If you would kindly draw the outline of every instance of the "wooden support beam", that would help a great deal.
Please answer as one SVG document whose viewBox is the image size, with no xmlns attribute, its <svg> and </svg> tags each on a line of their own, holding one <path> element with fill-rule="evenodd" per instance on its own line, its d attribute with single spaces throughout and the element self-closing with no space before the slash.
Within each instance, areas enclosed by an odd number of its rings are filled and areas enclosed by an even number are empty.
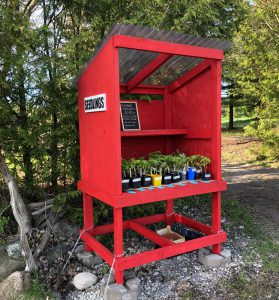
<svg viewBox="0 0 279 300">
<path fill-rule="evenodd" d="M 145 85 L 141 84 L 134 88 L 130 91 L 128 91 L 128 87 L 126 83 L 121 83 L 120 88 L 120 93 L 139 94 L 149 94 L 160 95 L 164 95 L 164 93 L 166 86 L 162 85 Z"/>
<path fill-rule="evenodd" d="M 138 233 L 142 235 L 161 247 L 174 244 L 173 242 L 166 238 L 160 235 L 146 227 L 134 221 L 131 221 L 130 224 L 130 228 Z"/>
<path fill-rule="evenodd" d="M 80 231 L 81 235 L 81 239 L 88 245 L 91 250 L 96 252 L 99 255 L 111 266 L 114 259 L 114 255 L 104 246 L 98 241 L 88 232 L 83 232 L 82 234 L 82 230 Z"/>
<path fill-rule="evenodd" d="M 127 88 L 128 92 L 132 90 L 136 87 L 150 75 L 155 71 L 169 59 L 174 55 L 171 54 L 162 53 L 158 55 L 155 58 L 141 70 L 127 83 Z"/>
<path fill-rule="evenodd" d="M 167 89 L 169 93 L 173 93 L 176 90 L 181 87 L 194 78 L 198 75 L 203 72 L 211 66 L 212 59 L 207 59 L 205 60 L 193 68 L 191 69 L 181 77 L 174 82 L 169 85 Z"/>
<path fill-rule="evenodd" d="M 114 47 L 118 47 L 131 49 L 135 49 L 160 53 L 168 53 L 170 54 L 186 56 L 202 58 L 209 58 L 222 60 L 224 56 L 222 50 L 189 45 L 175 43 L 136 37 L 120 35 L 115 35 L 112 37 L 113 41 Z"/>
<path fill-rule="evenodd" d="M 126 230 L 130 228 L 130 221 L 134 221 L 140 224 L 145 225 L 162 222 L 166 221 L 165 220 L 165 214 L 158 214 L 156 215 L 149 216 L 138 218 L 133 220 L 129 220 L 123 221 L 123 230 Z M 113 232 L 114 228 L 113 229 L 114 224 L 106 224 L 104 225 L 98 226 L 94 228 L 94 236 L 105 234 Z"/>
<path fill-rule="evenodd" d="M 174 220 L 177 222 L 194 229 L 204 233 L 207 234 L 211 234 L 212 232 L 211 227 L 202 223 L 199 222 L 195 220 L 178 214 L 174 214 Z"/>
</svg>

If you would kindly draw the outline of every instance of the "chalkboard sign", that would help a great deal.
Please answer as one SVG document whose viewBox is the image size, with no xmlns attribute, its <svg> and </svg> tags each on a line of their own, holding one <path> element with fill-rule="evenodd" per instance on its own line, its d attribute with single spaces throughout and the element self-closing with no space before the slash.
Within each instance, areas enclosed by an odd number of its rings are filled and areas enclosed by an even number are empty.
<svg viewBox="0 0 279 300">
<path fill-rule="evenodd" d="M 140 125 L 138 111 L 136 102 L 120 102 L 121 121 L 122 123 L 122 130 L 141 130 Z"/>
</svg>

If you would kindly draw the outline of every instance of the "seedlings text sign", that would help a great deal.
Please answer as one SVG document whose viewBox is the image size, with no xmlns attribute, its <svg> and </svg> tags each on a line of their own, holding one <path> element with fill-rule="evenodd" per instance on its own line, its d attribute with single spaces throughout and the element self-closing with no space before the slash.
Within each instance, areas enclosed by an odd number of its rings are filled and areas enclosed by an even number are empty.
<svg viewBox="0 0 279 300">
<path fill-rule="evenodd" d="M 120 108 L 122 125 L 122 129 L 125 130 L 140 130 L 140 125 L 138 113 L 137 104 L 136 102 L 120 102 Z"/>
<path fill-rule="evenodd" d="M 106 111 L 106 94 L 98 94 L 100 95 L 96 95 L 87 97 L 84 98 L 84 108 L 85 112 L 93 112 Z"/>
</svg>

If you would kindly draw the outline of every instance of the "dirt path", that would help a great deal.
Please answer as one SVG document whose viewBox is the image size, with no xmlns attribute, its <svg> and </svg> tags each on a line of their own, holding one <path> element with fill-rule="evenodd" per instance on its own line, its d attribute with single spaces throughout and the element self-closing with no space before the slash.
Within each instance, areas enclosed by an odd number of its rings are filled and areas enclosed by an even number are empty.
<svg viewBox="0 0 279 300">
<path fill-rule="evenodd" d="M 228 190 L 224 193 L 224 197 L 228 197 L 234 200 L 240 201 L 252 209 L 260 223 L 268 225 L 279 237 L 279 169 L 274 169 L 261 167 L 257 167 L 245 164 L 249 155 L 247 151 L 252 145 L 255 146 L 256 140 L 233 136 L 235 137 L 226 137 L 222 139 L 223 162 L 223 177 L 228 183 Z"/>
</svg>

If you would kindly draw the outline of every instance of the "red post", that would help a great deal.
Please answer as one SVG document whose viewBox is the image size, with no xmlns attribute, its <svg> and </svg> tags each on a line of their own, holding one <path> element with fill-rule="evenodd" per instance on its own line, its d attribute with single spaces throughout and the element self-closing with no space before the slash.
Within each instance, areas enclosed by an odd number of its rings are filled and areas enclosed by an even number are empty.
<svg viewBox="0 0 279 300">
<path fill-rule="evenodd" d="M 170 200 L 166 200 L 166 214 L 165 212 L 166 220 L 166 224 L 168 225 L 172 225 L 173 223 L 174 208 L 173 199 L 168 199 Z"/>
<path fill-rule="evenodd" d="M 214 192 L 216 193 L 212 193 L 212 232 L 215 233 L 219 233 L 221 230 L 221 193 L 219 192 Z M 217 254 L 219 254 L 221 250 L 221 244 L 216 244 L 212 246 L 212 253 Z"/>
<path fill-rule="evenodd" d="M 123 256 L 123 223 L 122 208 L 114 208 L 114 247 L 115 261 L 116 261 L 121 257 Z M 116 266 L 115 271 L 115 276 L 116 282 L 119 284 L 124 284 L 123 271 L 119 271 L 116 269 L 119 269 Z M 114 265 L 117 266 L 117 264 Z"/>
<path fill-rule="evenodd" d="M 83 203 L 84 221 L 84 230 L 90 228 L 92 229 L 87 231 L 93 232 L 94 221 L 93 214 L 93 201 L 91 196 L 85 193 L 83 193 Z M 92 251 L 92 250 L 86 242 L 85 244 L 85 250 L 88 251 Z"/>
</svg>

